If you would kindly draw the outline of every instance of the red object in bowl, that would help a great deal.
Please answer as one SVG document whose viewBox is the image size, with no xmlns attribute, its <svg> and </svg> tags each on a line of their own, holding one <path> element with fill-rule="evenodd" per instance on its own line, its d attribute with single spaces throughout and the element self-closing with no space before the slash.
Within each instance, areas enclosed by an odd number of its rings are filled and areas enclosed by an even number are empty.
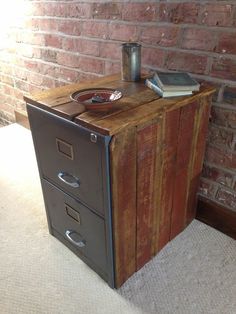
<svg viewBox="0 0 236 314">
<path fill-rule="evenodd" d="M 120 91 L 112 89 L 96 88 L 92 88 L 94 89 L 86 89 L 74 92 L 71 96 L 72 100 L 76 101 L 79 103 L 84 105 L 87 110 L 100 111 L 106 111 L 110 110 L 114 108 L 114 103 L 122 97 L 122 93 Z"/>
</svg>

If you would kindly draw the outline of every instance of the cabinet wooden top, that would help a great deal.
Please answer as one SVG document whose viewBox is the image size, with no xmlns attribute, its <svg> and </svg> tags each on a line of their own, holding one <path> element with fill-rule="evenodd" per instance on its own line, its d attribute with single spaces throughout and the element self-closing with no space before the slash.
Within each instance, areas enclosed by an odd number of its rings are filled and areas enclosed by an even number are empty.
<svg viewBox="0 0 236 314">
<path fill-rule="evenodd" d="M 201 87 L 200 91 L 191 96 L 167 98 L 162 98 L 144 85 L 144 78 L 139 82 L 125 82 L 120 79 L 120 74 L 100 78 L 82 83 L 71 84 L 37 93 L 30 96 L 25 96 L 24 100 L 28 103 L 72 121 L 78 124 L 105 135 L 113 135 L 130 126 L 145 122 L 158 116 L 165 112 L 181 107 L 202 97 L 211 95 L 216 90 L 211 87 Z M 71 100 L 70 95 L 76 91 L 87 88 L 94 88 L 98 87 L 119 89 L 124 96 L 116 102 L 116 108 L 108 112 L 101 112 L 85 111 L 84 106 L 77 103 Z"/>
</svg>

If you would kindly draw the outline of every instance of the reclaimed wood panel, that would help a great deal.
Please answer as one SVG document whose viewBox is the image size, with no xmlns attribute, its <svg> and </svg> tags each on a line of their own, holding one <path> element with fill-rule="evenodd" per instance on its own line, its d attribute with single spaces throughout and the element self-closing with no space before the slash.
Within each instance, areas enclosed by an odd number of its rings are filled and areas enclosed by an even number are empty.
<svg viewBox="0 0 236 314">
<path fill-rule="evenodd" d="M 163 151 L 163 173 L 161 185 L 161 201 L 160 222 L 159 237 L 158 250 L 160 250 L 168 243 L 170 239 L 171 223 L 171 217 L 173 202 L 174 183 L 175 179 L 176 167 L 176 159 L 177 151 L 178 137 L 180 114 L 180 109 L 176 109 L 165 114 L 163 120 L 164 124 L 163 125 L 164 140 Z"/>
<path fill-rule="evenodd" d="M 164 137 L 163 130 L 163 117 L 162 115 L 158 117 L 156 140 L 155 146 L 156 152 L 155 161 L 154 176 L 154 180 L 155 184 L 153 194 L 154 205 L 153 209 L 152 232 L 152 244 L 151 251 L 153 257 L 158 251 L 159 231 L 160 227 L 160 223 L 161 201 L 161 193 L 162 189 L 161 185 L 163 174 L 163 135 Z"/>
<path fill-rule="evenodd" d="M 115 285 L 118 289 L 136 270 L 136 128 L 131 128 L 115 136 L 112 140 L 110 147 L 111 177 L 112 203 L 113 231 L 114 252 L 115 260 Z"/>
<path fill-rule="evenodd" d="M 195 94 L 192 96 L 178 97 L 166 98 L 162 98 L 141 104 L 138 102 L 134 107 L 130 108 L 124 107 L 124 110 L 123 110 L 117 114 L 101 118 L 96 119 L 91 122 L 87 120 L 87 115 L 85 115 L 85 119 L 81 116 L 76 117 L 74 121 L 90 129 L 105 135 L 113 135 L 120 132 L 125 129 L 129 126 L 130 127 L 137 125 L 140 123 L 145 123 L 150 120 L 155 118 L 159 114 L 177 109 L 197 100 L 200 94 L 202 95 L 207 95 L 213 93 L 214 89 L 212 88 L 203 88 L 200 92 Z M 152 90 L 151 92 L 155 94 Z"/>
<path fill-rule="evenodd" d="M 134 87 L 130 88 L 130 93 L 127 93 L 115 104 L 113 109 L 107 112 L 97 112 L 87 111 L 77 116 L 74 121 L 79 124 L 88 125 L 100 120 L 108 119 L 113 116 L 118 115 L 122 112 L 126 111 L 128 110 L 139 106 L 150 102 L 156 100 L 160 98 L 159 95 L 158 95 L 151 90 L 146 88 L 144 84 L 143 85 L 142 84 L 138 90 L 136 87 L 136 92 L 134 92 Z"/>
<path fill-rule="evenodd" d="M 112 75 L 103 77 L 99 77 L 95 79 L 77 83 L 69 84 L 62 86 L 42 91 L 43 92 L 37 92 L 30 95 L 24 96 L 24 100 L 29 103 L 34 105 L 34 104 L 38 105 L 39 103 L 43 101 L 44 103 L 49 105 L 51 101 L 55 102 L 54 101 L 61 98 L 70 96 L 70 94 L 80 89 L 83 89 L 97 86 L 102 84 L 103 85 L 110 82 L 120 80 L 120 74 L 114 74 Z M 63 102 L 58 103 L 61 104 L 65 102 Z"/>
<path fill-rule="evenodd" d="M 205 97 L 200 100 L 199 110 L 196 115 L 197 120 L 196 127 L 196 134 L 195 138 L 192 152 L 193 156 L 192 160 L 190 181 L 188 191 L 188 199 L 186 217 L 186 226 L 194 219 L 196 215 L 197 199 L 197 194 L 203 163 L 206 141 L 208 126 L 210 111 L 210 107 L 211 99 Z"/>
<path fill-rule="evenodd" d="M 185 223 L 185 219 L 187 203 L 187 197 L 189 181 L 189 164 L 191 160 L 192 146 L 192 140 L 194 133 L 194 124 L 196 111 L 198 107 L 198 102 L 194 102 L 187 105 L 181 109 L 180 116 L 180 122 L 178 136 L 178 142 L 176 162 L 176 172 L 174 185 L 173 204 L 172 212 L 171 217 L 171 226 L 170 239 L 172 239 L 184 229 Z"/>
<path fill-rule="evenodd" d="M 137 261 L 137 270 L 141 268 L 144 264 L 150 260 L 152 256 L 152 228 L 156 205 L 154 196 L 155 186 L 155 171 L 156 151 L 158 126 L 158 121 L 155 120 L 147 125 L 139 126 L 137 130 L 137 253 L 136 257 Z"/>
</svg>

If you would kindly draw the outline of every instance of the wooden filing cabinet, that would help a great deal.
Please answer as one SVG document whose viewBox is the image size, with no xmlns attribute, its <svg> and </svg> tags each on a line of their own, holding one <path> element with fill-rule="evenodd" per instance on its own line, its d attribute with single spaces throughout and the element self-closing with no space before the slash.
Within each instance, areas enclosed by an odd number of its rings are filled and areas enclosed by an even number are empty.
<svg viewBox="0 0 236 314">
<path fill-rule="evenodd" d="M 202 167 L 212 93 L 215 89 L 204 87 L 192 96 L 163 99 L 145 86 L 143 80 L 137 83 L 121 81 L 118 74 L 82 84 L 74 84 L 39 93 L 25 98 L 38 162 L 50 232 L 66 245 L 107 281 L 110 286 L 118 288 L 189 224 L 195 216 L 197 188 Z M 70 95 L 77 90 L 94 87 L 116 88 L 125 95 L 118 101 L 115 108 L 108 112 L 84 112 L 79 105 L 70 99 Z"/>
</svg>

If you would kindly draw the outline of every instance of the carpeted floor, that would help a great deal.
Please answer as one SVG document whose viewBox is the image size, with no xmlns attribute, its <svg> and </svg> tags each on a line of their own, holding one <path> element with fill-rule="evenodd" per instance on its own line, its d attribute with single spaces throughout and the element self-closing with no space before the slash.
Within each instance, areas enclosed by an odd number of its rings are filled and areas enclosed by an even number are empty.
<svg viewBox="0 0 236 314">
<path fill-rule="evenodd" d="M 26 314 L 30 313 L 111 314 L 156 313 L 161 314 L 173 313 L 186 314 L 193 313 L 236 314 L 236 241 L 213 229 L 195 220 L 187 229 L 161 251 L 156 257 L 133 276 L 118 291 L 110 289 L 104 281 L 78 258 L 58 241 L 47 233 L 47 225 L 40 185 L 30 132 L 19 125 L 14 124 L 0 129 L 0 261 L 0 313 L 21 313 Z"/>
</svg>

